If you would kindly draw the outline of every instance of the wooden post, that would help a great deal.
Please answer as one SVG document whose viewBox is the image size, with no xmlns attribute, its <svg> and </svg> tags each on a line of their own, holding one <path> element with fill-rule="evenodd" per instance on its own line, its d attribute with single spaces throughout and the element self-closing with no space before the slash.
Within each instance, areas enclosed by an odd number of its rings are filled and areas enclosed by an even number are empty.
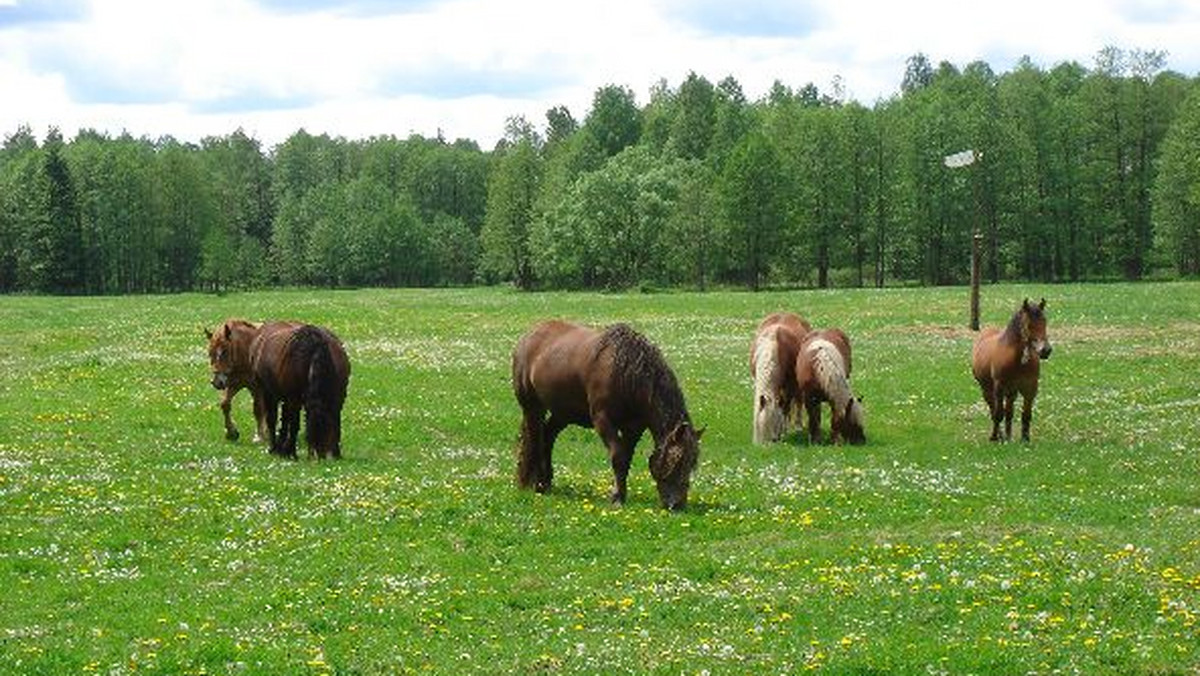
<svg viewBox="0 0 1200 676">
<path fill-rule="evenodd" d="M 970 315 L 969 328 L 974 331 L 979 331 L 979 323 L 980 303 L 979 299 L 981 275 L 980 248 L 982 237 L 981 233 L 974 231 L 972 239 L 971 278 L 970 301 Z"/>
</svg>

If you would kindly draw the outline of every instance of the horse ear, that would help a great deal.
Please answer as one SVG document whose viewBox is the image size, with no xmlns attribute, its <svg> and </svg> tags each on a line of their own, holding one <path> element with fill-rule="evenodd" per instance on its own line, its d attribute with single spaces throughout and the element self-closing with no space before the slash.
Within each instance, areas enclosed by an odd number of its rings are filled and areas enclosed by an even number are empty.
<svg viewBox="0 0 1200 676">
<path fill-rule="evenodd" d="M 1046 301 L 1044 297 L 1043 297 L 1040 302 L 1038 308 L 1043 311 L 1046 305 Z"/>
<path fill-rule="evenodd" d="M 1022 308 L 1028 310 L 1030 307 L 1029 300 L 1027 297 L 1023 300 L 1023 303 Z"/>
<path fill-rule="evenodd" d="M 706 426 L 705 426 L 696 430 L 696 437 L 697 441 L 699 441 L 701 437 L 702 437 L 706 430 Z"/>
<path fill-rule="evenodd" d="M 207 327 L 201 327 L 206 337 L 206 339 L 211 340 L 213 335 L 212 331 L 208 330 Z"/>
<path fill-rule="evenodd" d="M 224 334 L 226 340 L 232 340 L 232 329 L 227 323 L 224 327 Z"/>
</svg>

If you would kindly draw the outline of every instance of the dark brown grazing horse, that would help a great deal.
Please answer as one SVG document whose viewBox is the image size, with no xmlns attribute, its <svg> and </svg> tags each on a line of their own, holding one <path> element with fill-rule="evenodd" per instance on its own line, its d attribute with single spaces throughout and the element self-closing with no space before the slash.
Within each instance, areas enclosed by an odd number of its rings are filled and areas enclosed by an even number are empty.
<svg viewBox="0 0 1200 676">
<path fill-rule="evenodd" d="M 658 349 L 643 336 L 622 323 L 601 331 L 557 320 L 540 323 L 520 339 L 513 353 L 512 374 L 514 392 L 522 411 L 517 478 L 519 486 L 546 493 L 552 484 L 551 454 L 556 437 L 569 424 L 594 428 L 608 449 L 614 476 L 611 500 L 622 504 L 626 497 L 626 483 L 634 449 L 645 430 L 649 429 L 656 444 L 649 461 L 650 473 L 655 480 L 662 506 L 673 511 L 686 506 L 691 475 L 698 461 L 700 431 L 692 426 L 678 382 Z"/>
<path fill-rule="evenodd" d="M 240 434 L 231 417 L 231 402 L 235 395 L 243 389 L 250 389 L 254 400 L 254 412 L 256 423 L 254 442 L 258 443 L 269 437 L 265 417 L 260 398 L 254 388 L 250 354 L 251 343 L 260 333 L 262 325 L 239 319 L 228 319 L 213 331 L 204 330 L 209 343 L 208 350 L 212 375 L 211 385 L 222 392 L 220 407 L 223 414 L 227 440 L 237 440 Z M 272 326 L 283 327 L 299 327 L 296 323 L 278 322 Z"/>
<path fill-rule="evenodd" d="M 1011 439 L 1014 402 L 1017 393 L 1021 394 L 1023 401 L 1021 439 L 1029 442 L 1033 403 L 1038 391 L 1040 361 L 1051 357 L 1052 347 L 1047 337 L 1046 315 L 1044 311 L 1046 302 L 1044 298 L 1035 306 L 1025 299 L 1004 330 L 993 327 L 982 330 L 974 343 L 972 355 L 972 370 L 989 410 L 993 424 L 991 441 L 1001 441 L 1000 424 L 1004 421 L 1004 440 Z"/>
<path fill-rule="evenodd" d="M 285 323 L 266 323 L 251 345 L 251 362 L 256 389 L 261 398 L 272 453 L 295 459 L 300 410 L 304 408 L 306 425 L 305 433 L 310 456 L 340 458 L 341 413 L 346 396 L 350 371 L 349 360 L 341 343 L 336 336 L 326 329 L 308 324 L 296 326 Z M 276 434 L 279 404 L 282 404 L 282 419 Z"/>
<path fill-rule="evenodd" d="M 828 400 L 831 410 L 831 441 L 836 444 L 844 440 L 856 445 L 865 443 L 864 416 L 861 398 L 856 398 L 851 391 L 849 380 L 852 365 L 850 343 L 844 332 L 836 328 L 809 332 L 803 341 L 795 365 L 797 384 L 800 400 L 804 402 L 807 413 L 810 443 L 817 443 L 820 433 L 821 403 Z"/>
<path fill-rule="evenodd" d="M 752 439 L 755 444 L 764 444 L 779 441 L 787 432 L 794 411 L 798 414 L 798 393 L 794 366 L 802 340 L 811 330 L 811 325 L 797 314 L 777 311 L 769 315 L 760 323 L 750 347 L 750 369 L 754 384 L 753 421 Z"/>
</svg>

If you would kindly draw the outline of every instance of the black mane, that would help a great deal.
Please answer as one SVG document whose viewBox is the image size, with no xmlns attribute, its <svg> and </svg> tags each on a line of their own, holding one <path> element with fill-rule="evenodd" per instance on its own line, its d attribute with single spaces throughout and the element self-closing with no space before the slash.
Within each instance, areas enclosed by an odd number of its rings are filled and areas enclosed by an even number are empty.
<svg viewBox="0 0 1200 676">
<path fill-rule="evenodd" d="M 613 353 L 613 370 L 612 377 L 619 391 L 634 393 L 649 385 L 651 389 L 651 399 L 654 406 L 665 419 L 689 420 L 684 398 L 675 376 L 657 347 L 628 325 L 621 323 L 606 328 L 602 333 L 597 345 L 598 352 L 611 349 Z"/>
</svg>

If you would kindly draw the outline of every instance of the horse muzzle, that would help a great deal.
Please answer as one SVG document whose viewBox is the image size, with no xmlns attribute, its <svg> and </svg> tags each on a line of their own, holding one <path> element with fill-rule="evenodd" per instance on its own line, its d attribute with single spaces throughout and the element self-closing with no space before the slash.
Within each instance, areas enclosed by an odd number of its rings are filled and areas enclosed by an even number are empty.
<svg viewBox="0 0 1200 676">
<path fill-rule="evenodd" d="M 1040 359 L 1044 360 L 1048 360 L 1050 357 L 1052 352 L 1052 348 L 1051 344 L 1047 342 L 1042 345 L 1038 351 L 1038 355 Z"/>
<path fill-rule="evenodd" d="M 223 390 L 228 388 L 228 376 L 223 373 L 214 373 L 211 383 L 214 388 L 218 390 Z"/>
</svg>

